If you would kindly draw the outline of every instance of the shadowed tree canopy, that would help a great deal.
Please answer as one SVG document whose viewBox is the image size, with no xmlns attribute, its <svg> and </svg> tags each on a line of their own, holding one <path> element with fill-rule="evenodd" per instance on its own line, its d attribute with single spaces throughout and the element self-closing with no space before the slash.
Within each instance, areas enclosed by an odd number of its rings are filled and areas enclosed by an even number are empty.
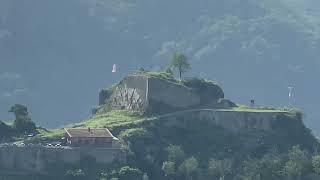
<svg viewBox="0 0 320 180">
<path fill-rule="evenodd" d="M 16 118 L 14 121 L 13 125 L 16 130 L 20 133 L 34 133 L 36 130 L 36 126 L 35 124 L 28 115 L 28 110 L 26 106 L 24 105 L 18 104 L 16 104 L 10 108 L 9 112 L 10 112 L 14 113 Z"/>
<path fill-rule="evenodd" d="M 16 104 L 10 108 L 9 112 L 11 112 L 15 114 L 16 119 L 21 118 L 19 117 L 24 117 L 28 116 L 28 110 L 26 106 L 24 105 L 18 104 Z"/>
</svg>

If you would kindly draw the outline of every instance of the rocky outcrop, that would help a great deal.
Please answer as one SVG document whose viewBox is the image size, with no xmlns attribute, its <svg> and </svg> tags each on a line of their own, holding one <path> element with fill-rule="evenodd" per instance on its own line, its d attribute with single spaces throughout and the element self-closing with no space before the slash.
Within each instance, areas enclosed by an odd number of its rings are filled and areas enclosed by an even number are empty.
<svg viewBox="0 0 320 180">
<path fill-rule="evenodd" d="M 110 108 L 115 109 L 125 109 L 142 111 L 146 109 L 148 105 L 148 78 L 143 76 L 129 76 L 125 78 L 115 87 L 113 94 L 112 92 L 112 94 L 109 99 L 106 100 L 106 103 Z"/>
<path fill-rule="evenodd" d="M 233 107 L 237 107 L 237 105 L 235 103 L 228 99 L 220 99 L 218 102 L 217 107 L 220 108 L 224 109 L 227 108 Z"/>
<path fill-rule="evenodd" d="M 217 84 L 211 81 L 203 79 L 195 78 L 190 78 L 188 79 L 183 81 L 183 84 L 188 87 L 194 90 L 200 97 L 201 104 L 211 104 L 215 102 L 217 102 L 221 99 L 224 98 L 224 93 L 221 87 Z"/>
</svg>

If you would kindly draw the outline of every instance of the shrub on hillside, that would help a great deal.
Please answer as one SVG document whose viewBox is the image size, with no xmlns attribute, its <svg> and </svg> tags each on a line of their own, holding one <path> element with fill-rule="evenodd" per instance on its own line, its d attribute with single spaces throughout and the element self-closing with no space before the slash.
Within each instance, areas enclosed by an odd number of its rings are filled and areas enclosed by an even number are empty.
<svg viewBox="0 0 320 180">
<path fill-rule="evenodd" d="M 13 128 L 5 123 L 0 121 L 0 140 L 5 138 L 9 138 L 14 132 Z"/>
<path fill-rule="evenodd" d="M 208 103 L 211 101 L 216 101 L 222 98 L 224 98 L 224 93 L 221 87 L 212 81 L 200 78 L 189 78 L 191 79 L 184 80 L 183 83 L 184 85 L 193 89 L 200 95 L 201 102 L 202 104 L 207 103 Z"/>
<path fill-rule="evenodd" d="M 87 180 L 87 176 L 85 172 L 81 169 L 77 169 L 73 170 L 68 170 L 65 175 L 65 180 Z"/>
<path fill-rule="evenodd" d="M 141 180 L 142 178 L 142 173 L 139 169 L 128 167 L 130 166 L 124 166 L 126 167 L 122 167 L 119 171 L 119 179 L 122 180 Z"/>
<path fill-rule="evenodd" d="M 13 126 L 17 132 L 21 134 L 26 133 L 35 133 L 36 131 L 36 126 L 34 122 L 33 122 L 29 119 L 16 119 L 13 124 Z"/>
</svg>

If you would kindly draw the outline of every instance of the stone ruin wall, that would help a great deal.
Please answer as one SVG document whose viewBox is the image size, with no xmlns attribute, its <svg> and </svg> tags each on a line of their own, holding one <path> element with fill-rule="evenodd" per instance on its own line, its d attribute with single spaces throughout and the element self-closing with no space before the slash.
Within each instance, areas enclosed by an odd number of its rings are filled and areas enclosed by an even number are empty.
<svg viewBox="0 0 320 180">
<path fill-rule="evenodd" d="M 66 149 L 62 148 L 30 147 L 23 147 L 10 146 L 6 147 L 0 147 L 0 168 L 5 169 L 12 169 L 16 170 L 32 172 L 36 173 L 40 173 L 46 172 L 47 168 L 51 165 L 56 163 L 59 164 L 63 163 L 70 164 L 74 164 L 80 161 L 84 157 L 88 156 L 96 159 L 97 163 L 107 164 L 111 163 L 114 159 L 124 160 L 125 156 L 121 149 L 91 148 L 72 148 Z"/>
<path fill-rule="evenodd" d="M 166 104 L 174 108 L 186 108 L 200 105 L 200 96 L 195 93 L 191 89 L 181 85 L 170 82 L 168 82 L 165 80 L 160 79 L 156 78 L 149 78 L 148 89 L 148 98 L 161 103 Z"/>
<path fill-rule="evenodd" d="M 189 120 L 208 120 L 213 121 L 216 125 L 235 132 L 243 130 L 255 130 L 272 131 L 272 126 L 273 122 L 277 121 L 277 115 L 284 113 L 282 112 L 245 112 L 229 111 L 211 110 L 190 110 L 184 111 L 177 113 L 173 113 L 170 115 L 161 117 L 160 119 L 165 120 L 170 124 L 175 123 L 182 123 L 178 121 L 182 119 Z"/>
<path fill-rule="evenodd" d="M 200 105 L 200 98 L 197 94 L 187 87 L 160 79 L 156 78 L 153 78 L 141 75 L 131 75 L 122 80 L 116 88 L 114 92 L 107 103 L 110 105 L 111 109 L 122 109 L 133 110 L 146 111 L 150 107 L 149 101 L 157 102 L 167 105 L 173 108 L 185 108 Z"/>
</svg>

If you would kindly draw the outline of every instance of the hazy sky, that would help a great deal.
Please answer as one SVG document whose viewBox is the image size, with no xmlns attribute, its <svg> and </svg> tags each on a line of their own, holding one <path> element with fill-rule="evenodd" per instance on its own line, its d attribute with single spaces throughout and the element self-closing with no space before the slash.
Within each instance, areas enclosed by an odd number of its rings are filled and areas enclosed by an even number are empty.
<svg viewBox="0 0 320 180">
<path fill-rule="evenodd" d="M 289 11 L 284 11 L 276 16 L 269 15 L 269 10 L 250 1 L 234 1 L 226 2 L 202 0 L 197 2 L 188 0 L 179 5 L 178 1 L 143 1 L 139 2 L 115 1 L 79 1 L 73 0 L 67 1 L 35 0 L 31 1 L 1 0 L 0 6 L 0 119 L 5 120 L 14 118 L 7 111 L 12 104 L 19 103 L 28 105 L 33 119 L 42 126 L 55 127 L 85 119 L 90 115 L 90 109 L 97 104 L 99 90 L 114 83 L 126 74 L 140 67 L 152 70 L 158 70 L 164 67 L 174 51 L 183 51 L 189 58 L 193 68 L 188 76 L 195 75 L 216 80 L 223 86 L 227 97 L 237 102 L 248 103 L 251 98 L 255 98 L 257 103 L 262 106 L 282 107 L 288 104 L 288 86 L 294 86 L 293 93 L 296 105 L 306 110 L 307 114 L 306 123 L 314 129 L 318 129 L 317 119 L 320 115 L 316 108 L 320 105 L 316 98 L 320 87 L 316 82 L 319 75 L 319 62 L 315 59 L 319 41 L 307 41 L 312 36 L 304 32 L 315 31 L 312 23 L 301 26 L 300 21 L 305 16 L 294 15 L 290 21 L 283 19 Z M 118 65 L 119 74 L 115 75 L 110 72 L 114 63 Z"/>
</svg>

